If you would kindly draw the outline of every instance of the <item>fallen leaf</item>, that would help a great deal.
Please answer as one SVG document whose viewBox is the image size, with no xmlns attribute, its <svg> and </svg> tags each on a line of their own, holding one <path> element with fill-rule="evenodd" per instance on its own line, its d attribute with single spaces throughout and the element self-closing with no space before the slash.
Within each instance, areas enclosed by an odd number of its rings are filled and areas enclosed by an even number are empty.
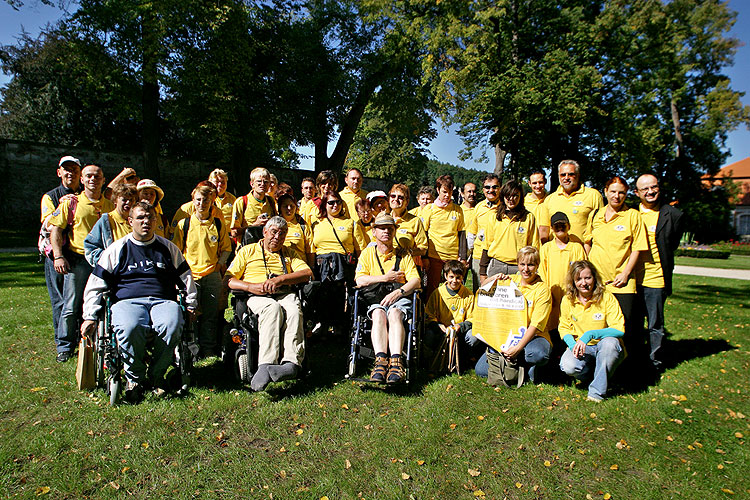
<svg viewBox="0 0 750 500">
<path fill-rule="evenodd" d="M 145 449 L 149 448 L 149 443 L 147 442 L 143 442 L 141 446 Z"/>
<path fill-rule="evenodd" d="M 412 477 L 408 474 L 404 472 L 402 472 L 401 475 L 402 480 L 410 480 L 411 478 Z"/>
<path fill-rule="evenodd" d="M 742 433 L 740 432 L 736 432 L 734 435 L 736 438 L 741 439 L 744 437 Z"/>
<path fill-rule="evenodd" d="M 417 464 L 420 465 L 420 466 L 425 464 L 425 461 L 423 460 L 417 460 Z"/>
<path fill-rule="evenodd" d="M 109 483 L 109 487 L 110 485 L 113 489 L 118 490 L 120 489 L 120 485 L 116 482 L 113 481 Z"/>
<path fill-rule="evenodd" d="M 342 409 L 346 409 L 348 410 L 349 408 L 347 404 L 342 404 L 341 407 Z"/>
<path fill-rule="evenodd" d="M 482 473 L 478 470 L 469 468 L 467 471 L 469 475 L 473 476 L 471 477 L 476 477 L 480 475 Z"/>
<path fill-rule="evenodd" d="M 480 416 L 477 416 L 477 418 L 479 421 L 483 421 L 485 418 L 486 417 L 482 415 L 478 415 Z"/>
<path fill-rule="evenodd" d="M 319 500 L 329 500 L 329 497 L 325 496 L 323 496 L 319 498 L 321 499 Z"/>
<path fill-rule="evenodd" d="M 35 492 L 36 496 L 40 496 L 48 494 L 50 492 L 50 488 L 46 486 L 42 487 L 40 487 L 35 490 Z"/>
<path fill-rule="evenodd" d="M 474 496 L 483 498 L 486 496 L 484 492 L 480 489 L 478 489 L 474 491 Z"/>
<path fill-rule="evenodd" d="M 544 462 L 544 466 L 547 467 L 551 467 L 552 464 L 551 463 L 549 460 L 545 460 Z"/>
<path fill-rule="evenodd" d="M 451 424 L 450 425 L 450 429 L 452 429 L 452 430 L 456 428 L 457 424 L 453 423 Z"/>
<path fill-rule="evenodd" d="M 610 470 L 619 470 L 619 466 L 616 464 L 614 464 L 610 466 Z"/>
<path fill-rule="evenodd" d="M 669 434 L 666 438 L 666 440 L 671 442 L 674 441 L 673 437 L 670 435 Z"/>
<path fill-rule="evenodd" d="M 605 493 L 603 496 L 603 500 L 609 500 L 611 499 L 611 495 L 609 493 Z"/>
<path fill-rule="evenodd" d="M 345 469 L 350 469 L 351 467 L 351 463 L 349 459 L 346 459 L 345 462 Z"/>
<path fill-rule="evenodd" d="M 717 467 L 717 469 L 724 469 L 724 465 L 722 464 L 718 464 Z"/>
<path fill-rule="evenodd" d="M 687 401 L 687 397 L 684 395 L 679 395 L 679 401 Z"/>
<path fill-rule="evenodd" d="M 30 389 L 30 392 L 38 392 L 46 389 L 46 387 L 35 387 Z M 43 493 L 41 494 L 45 494 L 47 493 Z"/>
<path fill-rule="evenodd" d="M 304 430 L 302 429 L 298 429 L 295 431 L 297 435 L 302 435 L 304 432 Z"/>
<path fill-rule="evenodd" d="M 735 493 L 730 489 L 726 488 L 722 488 L 722 492 L 732 495 Z"/>
<path fill-rule="evenodd" d="M 520 489 L 522 487 L 522 483 L 518 482 L 515 483 L 516 488 Z"/>
</svg>

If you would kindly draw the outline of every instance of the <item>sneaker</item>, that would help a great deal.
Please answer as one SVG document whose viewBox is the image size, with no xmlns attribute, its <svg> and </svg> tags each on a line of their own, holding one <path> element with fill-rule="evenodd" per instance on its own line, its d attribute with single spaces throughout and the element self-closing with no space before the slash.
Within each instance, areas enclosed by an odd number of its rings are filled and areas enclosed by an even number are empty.
<svg viewBox="0 0 750 500">
<path fill-rule="evenodd" d="M 168 394 L 168 389 L 167 391 L 168 385 L 163 377 L 157 380 L 154 380 L 154 387 L 152 392 L 155 396 L 159 398 L 165 398 Z"/>
<path fill-rule="evenodd" d="M 72 352 L 68 351 L 63 351 L 58 353 L 57 352 L 56 361 L 59 363 L 65 363 L 70 360 L 72 356 Z"/>
<path fill-rule="evenodd" d="M 125 400 L 133 404 L 136 404 L 142 401 L 144 396 L 144 390 L 142 385 L 137 382 L 127 381 L 124 396 L 125 396 Z"/>
<path fill-rule="evenodd" d="M 381 383 L 385 382 L 386 378 L 386 373 L 388 369 L 388 359 L 386 356 L 378 355 L 375 360 L 375 365 L 371 373 L 370 381 L 375 382 Z"/>
<path fill-rule="evenodd" d="M 394 384 L 402 381 L 404 377 L 404 369 L 401 356 L 392 356 L 390 359 L 390 366 L 388 371 L 387 382 L 389 384 Z"/>
<path fill-rule="evenodd" d="M 603 400 L 604 399 L 592 396 L 588 395 L 590 396 L 587 396 L 586 400 L 589 401 L 597 403 L 601 403 Z"/>
</svg>

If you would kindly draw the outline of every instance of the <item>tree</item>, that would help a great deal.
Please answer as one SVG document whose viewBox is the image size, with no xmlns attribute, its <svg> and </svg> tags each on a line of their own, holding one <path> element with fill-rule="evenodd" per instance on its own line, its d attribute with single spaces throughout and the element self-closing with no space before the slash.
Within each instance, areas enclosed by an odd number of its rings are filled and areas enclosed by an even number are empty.
<svg viewBox="0 0 750 500">
<path fill-rule="evenodd" d="M 17 45 L 0 47 L 0 67 L 4 73 L 13 75 L 8 85 L 0 91 L 0 135 L 12 139 L 75 145 L 87 147 L 120 149 L 123 144 L 138 142 L 140 137 L 137 108 L 132 104 L 138 88 L 137 84 L 96 40 L 78 39 L 64 24 L 46 27 L 36 39 L 23 32 Z"/>
</svg>

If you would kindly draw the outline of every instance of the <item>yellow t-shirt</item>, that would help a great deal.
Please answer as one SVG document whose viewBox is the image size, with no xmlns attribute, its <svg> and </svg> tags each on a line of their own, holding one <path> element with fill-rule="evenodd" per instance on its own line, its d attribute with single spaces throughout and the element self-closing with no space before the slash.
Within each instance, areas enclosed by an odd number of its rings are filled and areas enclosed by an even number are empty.
<svg viewBox="0 0 750 500">
<path fill-rule="evenodd" d="M 216 207 L 220 210 L 223 216 L 225 224 L 229 227 L 231 226 L 233 206 L 236 199 L 234 195 L 226 191 L 225 190 L 223 197 L 216 196 L 214 203 Z"/>
<path fill-rule="evenodd" d="M 423 252 L 428 249 L 427 235 L 420 218 L 407 212 L 401 217 L 393 216 L 397 226 L 394 238 L 394 246 L 411 250 L 415 248 Z"/>
<path fill-rule="evenodd" d="M 464 223 L 466 228 L 469 228 L 476 215 L 477 205 L 473 207 L 469 207 L 465 202 L 461 206 L 464 216 Z"/>
<path fill-rule="evenodd" d="M 203 222 L 194 213 L 190 218 L 188 232 L 186 240 L 183 232 L 184 222 L 179 222 L 174 229 L 172 240 L 184 255 L 194 277 L 199 278 L 209 275 L 217 270 L 219 256 L 223 252 L 231 252 L 231 247 L 227 227 L 223 222 L 223 218 L 220 213 L 217 218 L 222 221 L 221 228 L 217 228 L 214 217 L 210 217 Z"/>
<path fill-rule="evenodd" d="M 445 261 L 459 258 L 459 232 L 465 230 L 465 224 L 461 207 L 452 202 L 447 207 L 441 208 L 433 203 L 424 207 L 422 214 L 424 227 L 428 235 L 428 257 Z"/>
<path fill-rule="evenodd" d="M 355 207 L 356 202 L 361 199 L 365 199 L 368 193 L 368 192 L 360 188 L 359 192 L 355 193 L 347 186 L 345 186 L 344 189 L 339 192 L 339 194 L 344 202 L 348 213 L 354 220 L 359 220 L 359 217 Z"/>
<path fill-rule="evenodd" d="M 612 327 L 623 332 L 625 332 L 624 317 L 617 300 L 611 292 L 605 290 L 600 300 L 596 302 L 590 302 L 584 305 L 577 297 L 572 302 L 567 296 L 562 299 L 560 319 L 558 330 L 561 338 L 568 334 L 572 335 L 576 340 L 590 330 Z M 593 338 L 587 345 L 594 345 L 600 341 Z M 622 338 L 619 339 L 622 346 Z"/>
<path fill-rule="evenodd" d="M 643 222 L 638 211 L 631 209 L 626 209 L 615 213 L 610 221 L 605 221 L 606 208 L 602 208 L 590 216 L 588 225 L 584 235 L 584 242 L 592 245 L 589 255 L 589 259 L 594 265 L 599 273 L 601 280 L 605 283 L 612 281 L 626 267 L 628 259 L 633 251 L 648 251 L 648 241 Z M 627 283 L 624 287 L 610 290 L 614 293 L 623 294 L 636 293 L 636 272 L 631 272 Z"/>
<path fill-rule="evenodd" d="M 550 226 L 550 219 L 553 214 L 557 212 L 563 212 L 568 216 L 571 227 L 568 234 L 575 235 L 584 242 L 584 234 L 590 213 L 595 210 L 603 207 L 603 202 L 600 194 L 597 190 L 581 185 L 580 188 L 569 195 L 565 194 L 564 190 L 560 187 L 553 193 L 549 194 L 545 199 L 544 203 L 538 208 L 540 217 L 538 226 Z"/>
<path fill-rule="evenodd" d="M 296 251 L 286 247 L 282 247 L 281 252 L 273 252 L 265 251 L 263 247 L 263 241 L 241 247 L 227 271 L 228 274 L 235 278 L 250 283 L 264 283 L 270 274 L 279 275 L 285 274 L 280 254 L 283 254 L 286 265 L 286 273 L 289 274 L 309 268 L 305 261 L 300 258 Z"/>
<path fill-rule="evenodd" d="M 252 192 L 246 195 L 247 205 L 242 197 L 238 197 L 233 204 L 232 215 L 232 221 L 231 228 L 244 228 L 253 224 L 261 213 L 265 213 L 271 216 L 276 214 L 275 203 L 271 196 L 265 195 L 263 200 L 259 200 L 255 198 Z"/>
<path fill-rule="evenodd" d="M 109 224 L 112 232 L 113 242 L 118 240 L 126 236 L 132 232 L 132 228 L 128 222 L 127 218 L 122 217 L 116 209 L 108 213 Z"/>
<path fill-rule="evenodd" d="M 477 205 L 474 218 L 467 227 L 467 232 L 475 235 L 472 257 L 477 260 L 481 259 L 482 252 L 486 247 L 486 234 L 488 226 L 496 218 L 497 203 L 491 204 L 488 200 L 484 200 Z"/>
<path fill-rule="evenodd" d="M 296 251 L 303 260 L 305 259 L 307 253 L 312 253 L 311 249 L 312 239 L 312 232 L 308 223 L 302 224 L 298 221 L 294 222 L 287 222 L 288 231 L 283 245 Z"/>
<path fill-rule="evenodd" d="M 445 326 L 450 326 L 452 321 L 458 324 L 464 321 L 471 321 L 474 307 L 474 294 L 463 285 L 460 286 L 459 290 L 454 292 L 448 289 L 446 283 L 442 283 L 430 296 L 425 307 L 425 321 L 428 323 L 435 321 Z"/>
<path fill-rule="evenodd" d="M 534 214 L 538 225 L 540 225 L 539 221 L 541 220 L 540 208 L 542 206 L 547 195 L 546 195 L 541 199 L 537 199 L 533 193 L 526 193 L 524 200 L 524 205 L 527 210 Z"/>
<path fill-rule="evenodd" d="M 537 330 L 537 336 L 544 337 L 551 345 L 551 340 L 548 331 L 547 324 L 551 309 L 552 301 L 551 295 L 546 285 L 538 275 L 534 281 L 528 285 L 521 285 L 521 275 L 517 273 L 509 278 L 516 284 L 523 295 L 527 303 L 526 314 L 526 326 L 534 326 Z"/>
<path fill-rule="evenodd" d="M 374 239 L 372 231 L 372 227 L 371 224 L 365 225 L 364 224 L 361 219 L 355 223 L 359 226 L 366 243 L 368 246 Z"/>
<path fill-rule="evenodd" d="M 655 237 L 659 214 L 659 210 L 651 210 L 640 204 L 639 211 L 642 219 L 644 223 L 648 240 L 649 251 L 641 254 L 641 260 L 637 275 L 637 283 L 643 286 L 651 288 L 665 288 L 664 276 L 661 264 Z"/>
<path fill-rule="evenodd" d="M 518 250 L 526 246 L 531 246 L 539 248 L 540 240 L 534 215 L 528 212 L 523 220 L 513 219 L 503 216 L 499 222 L 496 217 L 489 220 L 486 236 L 486 244 L 489 257 L 499 260 L 508 264 L 516 264 Z"/>
<path fill-rule="evenodd" d="M 175 228 L 179 222 L 195 213 L 195 207 L 192 200 L 181 205 L 176 212 L 172 220 L 171 228 Z M 221 217 L 222 219 L 222 223 L 227 225 L 229 228 L 229 221 L 231 221 L 231 206 L 230 209 L 229 219 L 225 218 L 223 212 L 215 205 L 211 210 L 210 218 Z"/>
<path fill-rule="evenodd" d="M 305 221 L 309 223 L 312 213 L 317 212 L 318 208 L 312 200 L 312 199 L 308 200 L 302 199 L 298 212 L 298 213 Z"/>
<path fill-rule="evenodd" d="M 51 198 L 45 193 L 41 200 L 41 218 L 40 222 L 44 222 L 46 217 L 54 212 L 56 208 L 53 203 Z"/>
<path fill-rule="evenodd" d="M 407 212 L 409 213 L 416 216 L 420 218 L 424 224 L 424 222 L 422 218 L 422 207 L 418 205 Z"/>
<path fill-rule="evenodd" d="M 83 193 L 79 193 L 77 205 L 74 215 L 72 231 L 68 232 L 69 246 L 70 250 L 84 256 L 84 249 L 83 245 L 86 237 L 98 220 L 102 213 L 108 213 L 115 209 L 112 202 L 102 195 L 98 201 L 92 201 Z M 52 214 L 49 224 L 54 225 L 62 229 L 66 229 L 67 225 L 70 200 L 64 200 L 56 209 Z"/>
<path fill-rule="evenodd" d="M 395 267 L 396 256 L 394 252 L 383 254 L 379 252 L 376 245 L 371 245 L 364 249 L 359 258 L 355 276 L 356 279 L 362 276 L 382 276 Z M 410 254 L 405 254 L 401 259 L 399 265 L 399 269 L 405 273 L 407 283 L 409 281 L 420 278 L 413 259 Z"/>
<path fill-rule="evenodd" d="M 569 242 L 563 249 L 559 248 L 555 239 L 549 241 L 543 245 L 540 251 L 540 263 L 538 273 L 551 293 L 552 299 L 552 309 L 548 323 L 548 329 L 557 328 L 560 314 L 560 304 L 566 292 L 566 278 L 570 264 L 576 261 L 585 260 L 586 256 L 582 242 L 574 236 L 570 236 Z"/>
<path fill-rule="evenodd" d="M 354 219 L 348 218 L 335 218 L 319 220 L 315 221 L 312 225 L 312 231 L 313 235 L 311 249 L 316 255 L 322 255 L 330 253 L 336 253 L 343 254 L 362 251 L 367 245 L 366 237 L 364 235 L 361 225 L 355 223 Z M 334 234 L 334 230 L 339 239 L 341 243 L 336 239 Z"/>
</svg>

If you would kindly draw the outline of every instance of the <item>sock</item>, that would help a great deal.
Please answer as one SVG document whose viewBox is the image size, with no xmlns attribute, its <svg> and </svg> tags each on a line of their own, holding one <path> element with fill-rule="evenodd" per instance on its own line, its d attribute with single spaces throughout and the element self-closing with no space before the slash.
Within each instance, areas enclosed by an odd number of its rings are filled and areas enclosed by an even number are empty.
<svg viewBox="0 0 750 500">
<path fill-rule="evenodd" d="M 251 380 L 251 386 L 252 390 L 256 392 L 263 391 L 266 387 L 271 381 L 271 378 L 268 372 L 269 364 L 260 364 L 256 372 Z"/>
<path fill-rule="evenodd" d="M 279 365 L 268 365 L 268 372 L 272 381 L 276 382 L 295 378 L 298 374 L 299 366 L 292 362 L 287 361 Z"/>
<path fill-rule="evenodd" d="M 380 353 L 376 353 L 376 357 L 382 357 L 386 358 L 388 357 L 387 353 L 383 352 L 378 352 Z"/>
</svg>

